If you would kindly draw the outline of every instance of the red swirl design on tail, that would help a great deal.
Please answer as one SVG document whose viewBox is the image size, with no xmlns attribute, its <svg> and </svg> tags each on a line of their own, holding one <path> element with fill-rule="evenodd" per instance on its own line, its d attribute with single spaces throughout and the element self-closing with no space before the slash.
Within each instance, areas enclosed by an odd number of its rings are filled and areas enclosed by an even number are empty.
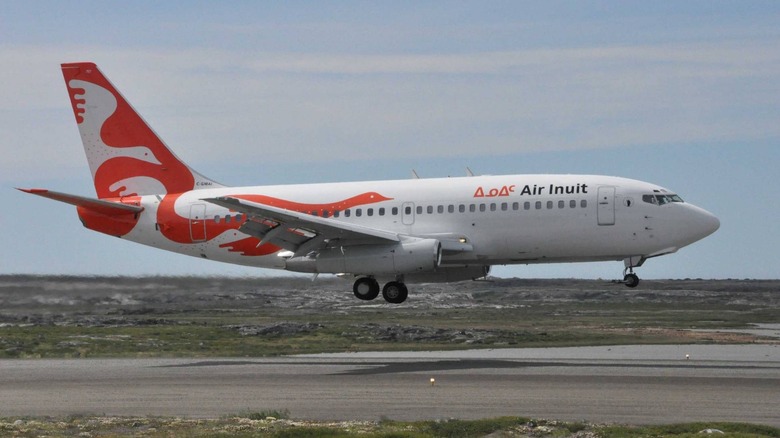
<svg viewBox="0 0 780 438">
<path fill-rule="evenodd" d="M 106 147 L 119 149 L 142 146 L 147 148 L 154 156 L 145 161 L 131 157 L 117 156 L 109 157 L 94 170 L 94 186 L 100 199 L 139 195 L 135 193 L 125 193 L 127 187 L 121 186 L 114 187 L 118 182 L 136 177 L 145 177 L 159 181 L 165 190 L 164 197 L 158 209 L 158 222 L 165 222 L 186 227 L 189 219 L 176 215 L 174 208 L 175 201 L 185 192 L 193 189 L 195 180 L 191 170 L 175 156 L 93 63 L 89 63 L 62 64 L 62 69 L 77 123 L 81 125 L 85 120 L 85 106 L 90 104 L 85 89 L 70 84 L 75 80 L 87 82 L 98 86 L 111 93 L 116 102 L 116 108 L 99 129 L 99 138 Z M 180 241 L 175 234 L 168 238 Z"/>
<path fill-rule="evenodd" d="M 148 190 L 148 179 L 158 181 L 165 190 L 161 193 L 152 193 L 162 196 L 156 218 L 161 234 L 171 241 L 183 244 L 193 244 L 190 218 L 181 216 L 175 210 L 176 201 L 185 193 L 194 189 L 196 179 L 191 169 L 175 156 L 93 63 L 72 63 L 61 65 L 76 120 L 80 127 L 87 154 L 94 166 L 94 185 L 99 198 L 106 199 L 151 194 L 147 193 L 128 193 L 128 187 L 117 185 L 122 181 L 140 178 L 147 182 L 144 188 Z M 375 192 L 367 192 L 344 200 L 320 204 L 306 204 L 258 194 L 233 195 L 234 197 L 299 212 L 314 213 L 322 216 L 324 211 L 332 212 L 392 199 Z M 121 236 L 131 232 L 138 222 L 138 217 L 123 217 L 119 219 L 80 211 L 81 215 L 85 218 L 99 231 Z M 270 244 L 259 246 L 258 238 L 248 237 L 239 239 L 219 246 L 246 256 L 269 255 L 280 249 Z M 210 240 L 230 230 L 237 230 L 241 223 L 200 219 L 205 221 L 205 237 Z M 81 81 L 98 86 L 109 93 L 115 102 L 103 93 L 93 90 L 94 96 L 77 81 Z M 98 127 L 85 122 L 90 117 L 105 117 L 105 121 Z M 134 148 L 124 156 L 116 152 L 128 148 Z M 138 156 L 142 153 L 153 156 Z"/>
</svg>

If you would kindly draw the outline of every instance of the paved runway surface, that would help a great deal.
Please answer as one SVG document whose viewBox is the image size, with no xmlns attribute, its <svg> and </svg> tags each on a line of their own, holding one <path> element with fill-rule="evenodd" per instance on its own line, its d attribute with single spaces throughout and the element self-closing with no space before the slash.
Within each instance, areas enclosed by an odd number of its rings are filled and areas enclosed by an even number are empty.
<svg viewBox="0 0 780 438">
<path fill-rule="evenodd" d="M 588 348 L 491 350 L 436 353 L 372 353 L 306 356 L 265 359 L 0 360 L 0 416 L 89 414 L 212 417 L 244 411 L 289 409 L 292 418 L 374 420 L 383 417 L 401 420 L 449 418 L 477 418 L 510 415 L 557 419 L 640 424 L 697 421 L 742 421 L 780 426 L 780 347 L 775 345 L 725 346 L 595 347 Z"/>
</svg>

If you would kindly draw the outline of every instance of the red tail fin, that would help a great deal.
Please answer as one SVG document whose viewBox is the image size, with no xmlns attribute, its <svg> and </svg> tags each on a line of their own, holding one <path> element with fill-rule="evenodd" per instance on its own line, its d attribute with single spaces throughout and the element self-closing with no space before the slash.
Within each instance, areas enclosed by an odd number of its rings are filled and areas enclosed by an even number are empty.
<svg viewBox="0 0 780 438">
<path fill-rule="evenodd" d="M 221 185 L 197 173 L 178 158 L 155 133 L 93 63 L 68 63 L 61 66 L 94 182 L 98 198 L 112 198 L 124 196 L 180 193 L 199 188 L 221 187 Z"/>
</svg>

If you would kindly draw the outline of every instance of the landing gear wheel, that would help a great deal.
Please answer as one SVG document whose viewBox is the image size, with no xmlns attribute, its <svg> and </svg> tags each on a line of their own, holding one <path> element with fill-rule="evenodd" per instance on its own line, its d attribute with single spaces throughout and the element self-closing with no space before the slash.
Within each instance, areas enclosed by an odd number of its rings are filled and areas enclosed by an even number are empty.
<svg viewBox="0 0 780 438">
<path fill-rule="evenodd" d="M 353 286 L 353 292 L 355 296 L 359 299 L 368 301 L 374 299 L 378 296 L 380 288 L 378 283 L 375 279 L 368 277 L 363 277 L 356 280 Z"/>
<path fill-rule="evenodd" d="M 631 288 L 635 288 L 639 283 L 640 281 L 639 277 L 635 274 L 633 273 L 629 273 L 624 276 L 624 283 L 627 287 Z"/>
<path fill-rule="evenodd" d="M 387 283 L 384 287 L 382 293 L 385 300 L 390 303 L 395 304 L 399 304 L 403 302 L 407 299 L 408 295 L 408 290 L 404 283 L 395 281 Z"/>
</svg>

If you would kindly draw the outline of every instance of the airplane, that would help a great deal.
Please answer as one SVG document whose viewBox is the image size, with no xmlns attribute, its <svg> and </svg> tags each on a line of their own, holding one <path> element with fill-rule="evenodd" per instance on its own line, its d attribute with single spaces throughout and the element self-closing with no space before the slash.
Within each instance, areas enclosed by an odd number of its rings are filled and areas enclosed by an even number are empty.
<svg viewBox="0 0 780 438">
<path fill-rule="evenodd" d="M 630 288 L 639 285 L 639 278 L 633 271 L 648 259 L 670 254 L 717 231 L 721 222 L 710 212 L 684 201 L 678 194 L 651 183 L 614 176 L 537 174 L 493 176 L 470 176 L 400 180 L 238 187 L 225 186 L 196 172 L 174 154 L 92 62 L 63 63 L 61 67 L 98 196 L 88 197 L 41 189 L 18 189 L 25 192 L 74 205 L 85 228 L 154 247 L 210 260 L 317 275 L 325 273 L 355 278 L 352 293 L 361 300 L 374 300 L 381 292 L 386 303 L 402 303 L 408 298 L 407 282 L 455 282 L 485 278 L 493 265 L 604 261 L 624 261 L 623 283 Z"/>
</svg>

